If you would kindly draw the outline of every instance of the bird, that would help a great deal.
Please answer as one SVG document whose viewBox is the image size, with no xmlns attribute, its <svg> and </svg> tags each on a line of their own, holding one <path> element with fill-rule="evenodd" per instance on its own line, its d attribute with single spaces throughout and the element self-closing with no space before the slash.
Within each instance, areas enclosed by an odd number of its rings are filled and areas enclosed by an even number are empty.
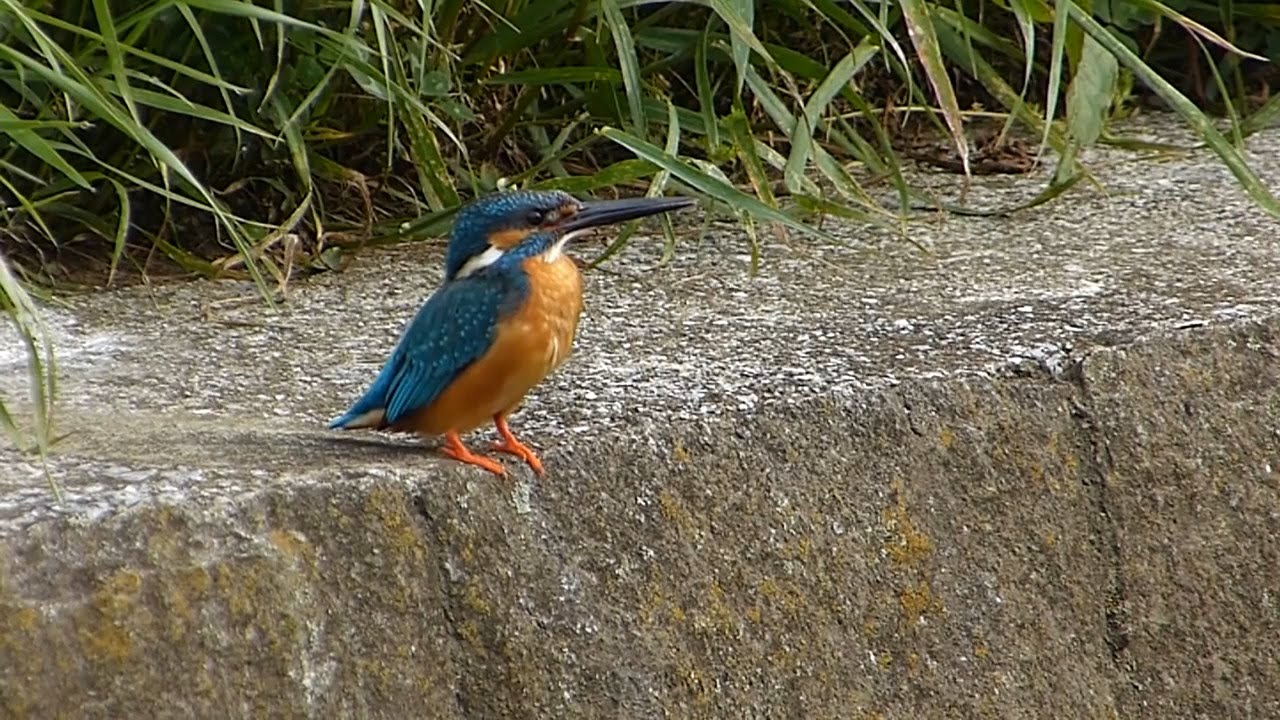
<svg viewBox="0 0 1280 720">
<path fill-rule="evenodd" d="M 329 422 L 330 429 L 366 429 L 413 433 L 426 438 L 444 436 L 440 454 L 506 477 L 504 465 L 470 450 L 460 437 L 492 420 L 500 439 L 490 449 L 520 458 L 540 478 L 545 470 L 536 452 L 515 437 L 506 421 L 532 389 L 569 358 L 583 307 L 583 283 L 575 262 L 564 251 L 570 241 L 596 228 L 690 207 L 696 202 L 688 197 L 650 197 L 585 201 L 559 190 L 508 190 L 482 196 L 458 210 L 446 249 L 444 280 L 406 325 L 375 379 L 346 412 Z"/>
</svg>

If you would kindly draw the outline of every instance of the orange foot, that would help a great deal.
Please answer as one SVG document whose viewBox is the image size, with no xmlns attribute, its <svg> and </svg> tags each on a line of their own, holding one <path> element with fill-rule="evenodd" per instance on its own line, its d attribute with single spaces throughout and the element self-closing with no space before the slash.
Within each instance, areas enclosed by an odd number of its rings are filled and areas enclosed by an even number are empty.
<svg viewBox="0 0 1280 720">
<path fill-rule="evenodd" d="M 505 477 L 507 473 L 506 469 L 499 463 L 493 460 L 474 454 L 464 445 L 456 432 L 450 431 L 445 435 L 445 444 L 439 451 L 444 455 L 460 462 L 477 466 L 501 477 Z"/>
<path fill-rule="evenodd" d="M 493 418 L 502 441 L 491 445 L 494 451 L 506 453 L 518 457 L 528 464 L 535 474 L 540 477 L 544 474 L 543 466 L 534 451 L 516 438 L 508 426 L 504 415 L 498 414 Z"/>
</svg>

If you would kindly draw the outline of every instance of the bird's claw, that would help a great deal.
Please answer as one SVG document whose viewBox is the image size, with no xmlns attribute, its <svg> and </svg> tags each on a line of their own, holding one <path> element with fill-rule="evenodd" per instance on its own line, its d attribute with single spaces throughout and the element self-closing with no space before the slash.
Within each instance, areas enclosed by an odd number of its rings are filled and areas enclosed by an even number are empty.
<svg viewBox="0 0 1280 720">
<path fill-rule="evenodd" d="M 444 446 L 439 449 L 442 454 L 457 461 L 479 467 L 491 473 L 504 478 L 508 475 L 506 468 L 499 462 L 476 454 L 470 451 L 455 434 L 450 434 L 447 438 Z"/>
<path fill-rule="evenodd" d="M 492 451 L 499 452 L 512 455 L 519 458 L 527 464 L 539 478 L 544 475 L 544 470 L 541 461 L 533 451 L 525 445 L 517 441 L 513 442 L 505 441 L 500 442 L 495 442 L 490 446 Z"/>
</svg>

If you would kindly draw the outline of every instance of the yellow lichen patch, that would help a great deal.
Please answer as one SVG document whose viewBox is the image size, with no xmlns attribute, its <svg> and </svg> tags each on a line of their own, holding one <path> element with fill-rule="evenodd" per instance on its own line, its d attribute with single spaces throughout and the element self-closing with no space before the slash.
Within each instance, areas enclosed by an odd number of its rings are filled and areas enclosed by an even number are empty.
<svg viewBox="0 0 1280 720">
<path fill-rule="evenodd" d="M 985 644 L 978 640 L 975 644 L 973 652 L 974 656 L 979 659 L 987 659 L 990 655 L 990 650 Z"/>
<path fill-rule="evenodd" d="M 901 592 L 899 599 L 904 618 L 908 626 L 913 626 L 926 614 L 941 614 L 944 610 L 941 600 L 935 596 L 927 582 L 921 582 L 905 589 Z"/>
<path fill-rule="evenodd" d="M 179 640 L 185 636 L 188 628 L 194 624 L 196 617 L 195 611 L 190 600 L 183 592 L 180 585 L 176 584 L 162 588 L 169 613 L 169 624 L 171 640 Z"/>
<path fill-rule="evenodd" d="M 784 559 L 793 560 L 800 560 L 808 557 L 810 553 L 812 543 L 810 539 L 806 537 L 802 537 L 795 540 L 784 543 L 780 549 L 779 555 Z"/>
<path fill-rule="evenodd" d="M 30 632 L 36 629 L 39 621 L 39 614 L 35 609 L 28 607 L 21 607 L 9 617 L 9 624 L 12 629 L 24 632 Z"/>
<path fill-rule="evenodd" d="M 1073 475 L 1077 473 L 1079 466 L 1079 460 L 1075 453 L 1068 452 L 1063 454 L 1063 463 L 1065 468 Z"/>
<path fill-rule="evenodd" d="M 479 587 L 474 584 L 468 584 L 465 593 L 464 601 L 468 609 L 478 614 L 487 615 L 491 613 L 492 608 L 490 603 L 484 595 Z"/>
<path fill-rule="evenodd" d="M 672 453 L 676 461 L 682 464 L 690 462 L 691 458 L 690 454 L 684 446 L 682 441 L 678 438 L 674 441 Z"/>
<path fill-rule="evenodd" d="M 804 595 L 793 588 L 772 579 L 765 579 L 759 583 L 757 590 L 759 594 L 774 606 L 789 614 L 797 614 L 804 610 L 807 604 Z"/>
<path fill-rule="evenodd" d="M 225 599 L 227 609 L 234 619 L 243 621 L 255 617 L 257 613 L 255 609 L 254 600 L 259 595 L 259 586 L 256 575 L 250 569 L 243 572 L 233 572 L 232 568 L 226 565 L 219 565 L 216 570 L 215 583 L 220 595 Z"/>
<path fill-rule="evenodd" d="M 126 610 L 132 606 L 141 587 L 142 580 L 138 573 L 128 570 L 121 570 L 112 575 L 93 596 L 93 604 L 101 612 L 114 614 L 122 610 Z"/>
<path fill-rule="evenodd" d="M 920 660 L 918 653 L 910 651 L 906 657 L 906 665 L 909 671 L 914 671 L 918 669 Z"/>
<path fill-rule="evenodd" d="M 184 571 L 180 576 L 180 583 L 184 590 L 189 595 L 200 596 L 207 592 L 211 585 L 212 581 L 207 570 L 201 566 Z"/>
<path fill-rule="evenodd" d="M 943 448 L 951 450 L 956 440 L 954 432 L 947 428 L 942 428 L 939 433 L 939 441 Z"/>
<path fill-rule="evenodd" d="M 459 624 L 457 632 L 460 637 L 472 648 L 482 648 L 482 640 L 478 626 L 474 622 L 468 621 Z"/>
<path fill-rule="evenodd" d="M 909 516 L 899 481 L 895 481 L 898 499 L 897 504 L 886 509 L 883 513 L 883 521 L 890 534 L 886 547 L 887 553 L 896 564 L 907 566 L 918 565 L 927 559 L 933 548 L 930 539 L 917 529 Z"/>
<path fill-rule="evenodd" d="M 676 526 L 682 532 L 687 533 L 693 531 L 693 520 L 679 499 L 668 490 L 663 490 L 658 497 L 660 511 L 665 519 Z"/>
<path fill-rule="evenodd" d="M 691 694 L 695 704 L 704 707 L 710 704 L 713 694 L 714 685 L 707 677 L 703 670 L 687 660 L 680 660 L 677 665 L 676 671 L 681 683 Z"/>
<path fill-rule="evenodd" d="M 708 625 L 718 633 L 727 637 L 733 637 L 737 635 L 739 627 L 738 617 L 733 611 L 729 604 L 727 596 L 718 582 L 713 579 L 707 592 L 706 610 L 703 614 Z"/>
<path fill-rule="evenodd" d="M 119 663 L 128 659 L 133 652 L 132 642 L 128 632 L 111 621 L 104 621 L 96 627 L 80 629 L 79 635 L 85 657 L 92 661 L 101 663 L 106 662 Z"/>
<path fill-rule="evenodd" d="M 283 554 L 292 559 L 301 559 L 308 549 L 305 538 L 298 532 L 276 528 L 270 531 L 268 535 L 269 541 Z"/>
<path fill-rule="evenodd" d="M 365 503 L 365 511 L 377 521 L 386 532 L 389 547 L 418 561 L 425 560 L 425 548 L 414 521 L 411 516 L 404 496 L 384 488 L 374 488 L 367 497 Z"/>
<path fill-rule="evenodd" d="M 87 615 L 79 627 L 78 633 L 85 657 L 96 662 L 121 662 L 129 658 L 133 651 L 132 639 L 124 623 L 132 613 L 142 586 L 142 580 L 139 574 L 130 570 L 120 570 L 108 578 L 92 596 Z"/>
<path fill-rule="evenodd" d="M 762 620 L 762 614 L 761 609 L 757 606 L 753 606 L 746 611 L 746 616 L 748 620 L 755 624 L 759 624 Z"/>
</svg>

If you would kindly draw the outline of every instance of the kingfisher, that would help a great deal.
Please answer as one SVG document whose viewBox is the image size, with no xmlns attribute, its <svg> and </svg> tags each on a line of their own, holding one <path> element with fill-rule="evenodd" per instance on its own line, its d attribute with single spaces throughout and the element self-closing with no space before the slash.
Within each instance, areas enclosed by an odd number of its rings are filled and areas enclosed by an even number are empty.
<svg viewBox="0 0 1280 720">
<path fill-rule="evenodd" d="M 695 201 L 681 197 L 651 197 L 583 202 L 564 192 L 523 190 L 496 193 L 478 199 L 459 209 L 446 250 L 444 280 L 402 331 L 395 347 L 368 389 L 346 412 L 329 423 L 331 429 L 368 429 L 415 433 L 424 437 L 445 436 L 441 454 L 505 477 L 506 469 L 499 462 L 472 452 L 459 437 L 492 420 L 500 439 L 491 450 L 516 456 L 541 477 L 545 471 L 535 451 L 516 438 L 506 422 L 532 388 L 568 360 L 583 307 L 582 280 L 575 263 L 564 252 L 568 242 L 598 227 L 689 207 Z"/>
</svg>

